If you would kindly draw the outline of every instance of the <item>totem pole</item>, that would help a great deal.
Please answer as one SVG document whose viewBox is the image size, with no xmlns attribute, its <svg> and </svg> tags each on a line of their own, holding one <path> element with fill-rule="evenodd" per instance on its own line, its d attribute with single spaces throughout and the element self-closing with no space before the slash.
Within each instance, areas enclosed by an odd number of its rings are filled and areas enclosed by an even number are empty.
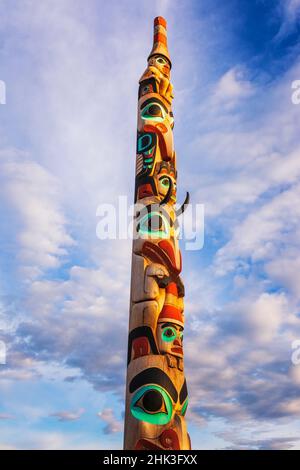
<svg viewBox="0 0 300 470">
<path fill-rule="evenodd" d="M 127 373 L 124 448 L 130 450 L 156 449 L 171 450 L 190 449 L 190 441 L 184 418 L 188 403 L 188 396 L 183 364 L 183 341 L 184 319 L 183 307 L 184 287 L 180 277 L 181 267 L 181 256 L 178 240 L 178 218 L 188 203 L 189 193 L 182 207 L 176 209 L 176 155 L 174 150 L 173 137 L 174 120 L 171 106 L 173 97 L 173 89 L 170 79 L 171 62 L 167 46 L 166 23 L 165 18 L 157 17 L 154 21 L 154 44 L 148 59 L 148 67 L 139 81 L 135 201 L 134 227 L 128 348 L 128 366 Z"/>
</svg>

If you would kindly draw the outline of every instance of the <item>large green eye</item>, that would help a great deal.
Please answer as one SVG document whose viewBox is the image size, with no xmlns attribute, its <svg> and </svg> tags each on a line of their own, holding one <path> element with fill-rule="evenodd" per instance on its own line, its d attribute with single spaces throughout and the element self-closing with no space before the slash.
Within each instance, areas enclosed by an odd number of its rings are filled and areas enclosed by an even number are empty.
<svg viewBox="0 0 300 470">
<path fill-rule="evenodd" d="M 188 399 L 187 397 L 182 407 L 181 411 L 181 415 L 184 416 L 186 412 L 188 405 Z"/>
<path fill-rule="evenodd" d="M 169 178 L 165 177 L 161 177 L 163 178 L 160 178 L 160 182 L 165 188 L 169 188 L 170 184 L 170 182 Z"/>
<path fill-rule="evenodd" d="M 163 425 L 168 424 L 171 419 L 173 410 L 172 401 L 171 399 L 164 389 L 157 385 L 148 385 L 143 387 L 133 396 L 130 407 L 132 414 L 136 419 L 158 425 Z"/>
<path fill-rule="evenodd" d="M 157 212 L 150 212 L 143 217 L 137 226 L 137 230 L 140 234 L 149 236 L 150 238 L 152 237 L 165 239 L 170 237 L 170 230 L 168 222 L 165 217 L 161 213 Z"/>
<path fill-rule="evenodd" d="M 145 106 L 142 111 L 141 114 L 142 119 L 146 120 L 150 120 L 158 122 L 163 122 L 166 116 L 166 113 L 162 106 L 159 103 L 153 102 Z"/>
<path fill-rule="evenodd" d="M 156 60 L 159 64 L 163 65 L 167 64 L 166 58 L 165 60 L 163 57 L 157 57 Z"/>
<path fill-rule="evenodd" d="M 175 340 L 177 336 L 177 332 L 176 332 L 175 328 L 168 326 L 169 327 L 165 327 L 162 331 L 162 340 L 166 342 L 171 342 Z"/>
</svg>

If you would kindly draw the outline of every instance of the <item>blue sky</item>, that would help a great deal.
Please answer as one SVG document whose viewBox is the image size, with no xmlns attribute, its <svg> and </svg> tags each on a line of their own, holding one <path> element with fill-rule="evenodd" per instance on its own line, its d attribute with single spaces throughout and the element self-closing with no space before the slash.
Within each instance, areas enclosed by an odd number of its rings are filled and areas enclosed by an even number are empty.
<svg viewBox="0 0 300 470">
<path fill-rule="evenodd" d="M 300 163 L 299 128 L 300 107 L 291 103 L 292 81 L 300 80 L 299 41 L 300 0 L 154 1 L 46 0 L 0 1 L 0 6 L 0 79 L 6 83 L 6 104 L 0 106 L 0 339 L 7 344 L 7 365 L 0 365 L 0 448 L 121 448 L 130 271 L 131 240 L 101 241 L 96 237 L 96 210 L 100 203 L 117 203 L 119 195 L 133 196 L 138 79 L 144 70 L 151 46 L 153 18 L 160 14 L 168 20 L 169 48 L 173 62 L 172 79 L 174 86 L 175 142 L 178 158 L 180 200 L 188 189 L 193 202 L 205 205 L 205 244 L 200 252 L 182 250 L 186 291 L 185 361 L 191 402 L 187 417 L 194 449 L 203 448 L 300 448 L 300 366 L 291 364 L 292 342 L 300 338 L 299 298 L 300 240 Z"/>
</svg>

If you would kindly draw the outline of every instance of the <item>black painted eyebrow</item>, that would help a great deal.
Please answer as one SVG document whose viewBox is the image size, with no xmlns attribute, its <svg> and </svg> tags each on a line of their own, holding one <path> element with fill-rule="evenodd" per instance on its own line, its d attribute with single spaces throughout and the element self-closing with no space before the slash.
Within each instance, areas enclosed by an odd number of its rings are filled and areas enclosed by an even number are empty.
<svg viewBox="0 0 300 470">
<path fill-rule="evenodd" d="M 153 367 L 154 368 L 149 368 L 141 372 L 134 377 L 131 381 L 129 385 L 129 389 L 130 393 L 132 393 L 139 388 L 144 385 L 154 384 L 159 385 L 167 391 L 170 395 L 175 403 L 177 402 L 178 398 L 178 393 L 175 387 L 169 377 L 159 368 Z"/>
<path fill-rule="evenodd" d="M 188 395 L 187 385 L 186 382 L 186 378 L 184 382 L 184 383 L 181 389 L 179 396 L 180 404 L 182 404 L 184 402 Z"/>
<path fill-rule="evenodd" d="M 170 326 L 173 327 L 174 323 L 168 322 L 162 324 L 162 328 Z M 178 327 L 180 331 L 182 331 L 185 329 L 181 326 L 176 324 L 174 325 Z"/>
<path fill-rule="evenodd" d="M 170 322 L 167 322 L 162 324 L 162 328 L 171 326 L 172 328 L 173 326 L 174 325 Z"/>
<path fill-rule="evenodd" d="M 162 106 L 166 113 L 168 113 L 168 110 L 164 104 L 163 102 L 158 99 L 153 97 L 146 100 L 142 104 L 140 109 L 142 110 L 145 107 L 149 104 L 152 103 L 158 104 Z"/>
</svg>

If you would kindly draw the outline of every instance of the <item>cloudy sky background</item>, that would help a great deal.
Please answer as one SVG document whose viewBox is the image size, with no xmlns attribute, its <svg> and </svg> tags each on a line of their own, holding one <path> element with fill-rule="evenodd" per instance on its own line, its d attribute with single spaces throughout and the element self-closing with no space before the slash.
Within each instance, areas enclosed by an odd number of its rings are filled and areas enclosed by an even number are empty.
<svg viewBox="0 0 300 470">
<path fill-rule="evenodd" d="M 118 204 L 119 194 L 133 198 L 135 154 L 137 86 L 152 44 L 153 17 L 161 14 L 168 20 L 169 44 L 173 65 L 175 136 L 179 175 L 179 200 L 190 190 L 192 202 L 205 205 L 205 239 L 202 251 L 183 251 L 186 309 L 185 360 L 191 402 L 187 417 L 194 449 L 205 448 L 300 448 L 300 366 L 291 364 L 292 342 L 300 338 L 299 289 L 300 251 L 300 147 L 299 136 L 300 106 L 291 103 L 292 82 L 300 79 L 300 0 L 123 1 L 85 0 L 0 0 L 0 79 L 6 83 L 6 104 L 0 106 L 0 339 L 7 344 L 7 365 L 0 365 L 0 449 L 121 448 L 130 269 L 131 240 L 101 241 L 96 237 L 97 207 L 102 203 Z"/>
</svg>

